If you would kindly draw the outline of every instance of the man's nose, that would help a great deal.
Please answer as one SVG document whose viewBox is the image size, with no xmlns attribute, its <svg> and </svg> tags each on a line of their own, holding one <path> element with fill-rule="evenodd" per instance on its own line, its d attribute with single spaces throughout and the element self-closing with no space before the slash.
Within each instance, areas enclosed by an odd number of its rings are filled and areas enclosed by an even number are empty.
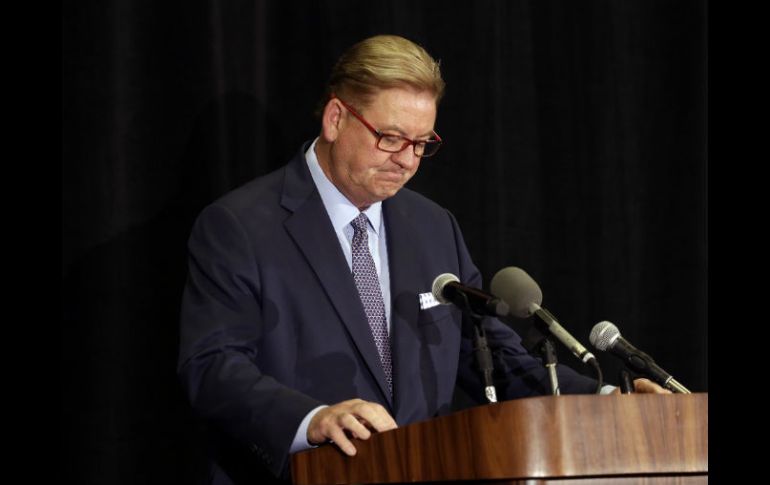
<svg viewBox="0 0 770 485">
<path fill-rule="evenodd" d="M 410 170 L 414 168 L 418 163 L 419 165 L 420 158 L 414 154 L 414 145 L 410 145 L 405 148 L 399 152 L 393 154 L 392 160 L 396 163 L 405 169 Z"/>
</svg>

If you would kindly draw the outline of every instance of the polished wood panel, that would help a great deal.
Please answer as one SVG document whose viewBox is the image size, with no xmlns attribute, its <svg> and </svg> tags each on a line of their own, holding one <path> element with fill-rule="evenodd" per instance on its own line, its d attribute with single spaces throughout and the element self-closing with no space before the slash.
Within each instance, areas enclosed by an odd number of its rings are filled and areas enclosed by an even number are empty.
<svg viewBox="0 0 770 485">
<path fill-rule="evenodd" d="M 697 483 L 708 474 L 708 393 L 684 395 L 631 394 L 627 395 L 570 395 L 527 398 L 482 406 L 375 435 L 368 441 L 356 441 L 357 457 L 347 457 L 331 444 L 296 454 L 292 457 L 293 480 L 297 485 L 360 483 L 388 483 L 466 480 L 499 483 L 559 483 L 567 478 L 580 479 L 577 483 L 594 483 L 613 480 L 617 483 Z M 666 481 L 668 476 L 681 481 Z"/>
</svg>

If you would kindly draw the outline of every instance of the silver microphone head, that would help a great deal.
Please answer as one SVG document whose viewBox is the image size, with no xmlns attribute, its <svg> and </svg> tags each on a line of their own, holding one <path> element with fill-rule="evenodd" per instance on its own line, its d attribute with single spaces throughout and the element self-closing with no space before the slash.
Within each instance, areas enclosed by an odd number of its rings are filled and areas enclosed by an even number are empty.
<svg viewBox="0 0 770 485">
<path fill-rule="evenodd" d="M 617 327 L 612 323 L 608 321 L 601 321 L 592 328 L 589 338 L 589 340 L 593 346 L 599 350 L 605 351 L 611 348 L 616 340 L 620 337 L 620 333 Z"/>
<path fill-rule="evenodd" d="M 440 303 L 445 304 L 449 304 L 452 303 L 443 296 L 443 289 L 448 283 L 453 282 L 460 282 L 458 277 L 450 273 L 444 273 L 436 277 L 432 285 L 432 294 Z"/>
</svg>

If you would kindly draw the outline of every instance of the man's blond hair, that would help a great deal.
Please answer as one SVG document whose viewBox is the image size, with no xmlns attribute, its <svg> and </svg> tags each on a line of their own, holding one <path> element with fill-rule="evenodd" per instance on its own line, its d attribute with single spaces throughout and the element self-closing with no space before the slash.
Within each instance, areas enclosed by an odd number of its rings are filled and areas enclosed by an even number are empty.
<svg viewBox="0 0 770 485">
<path fill-rule="evenodd" d="M 367 106 L 375 94 L 383 89 L 398 87 L 410 87 L 419 91 L 427 91 L 434 94 L 437 106 L 444 93 L 445 84 L 441 76 L 440 63 L 433 59 L 422 47 L 403 37 L 392 35 L 378 35 L 359 42 L 348 49 L 338 60 L 333 69 L 317 114 L 321 114 L 325 105 L 333 94 L 360 109 Z"/>
</svg>

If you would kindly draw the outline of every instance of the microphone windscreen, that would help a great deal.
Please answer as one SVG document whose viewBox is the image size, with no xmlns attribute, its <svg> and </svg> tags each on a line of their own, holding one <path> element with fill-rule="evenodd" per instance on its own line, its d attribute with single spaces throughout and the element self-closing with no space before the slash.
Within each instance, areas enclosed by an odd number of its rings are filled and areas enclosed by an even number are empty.
<svg viewBox="0 0 770 485">
<path fill-rule="evenodd" d="M 528 318 L 532 313 L 529 308 L 533 302 L 539 305 L 542 301 L 542 291 L 536 282 L 524 271 L 517 267 L 507 267 L 497 272 L 493 278 L 490 286 L 492 294 L 506 302 L 509 305 L 511 314 L 520 318 Z"/>
<path fill-rule="evenodd" d="M 593 346 L 599 350 L 605 351 L 612 347 L 613 342 L 621 335 L 617 327 L 609 321 L 603 321 L 596 324 L 592 329 L 589 338 L 589 340 Z"/>
<path fill-rule="evenodd" d="M 459 278 L 451 273 L 444 273 L 436 277 L 432 285 L 432 292 L 434 297 L 440 302 L 444 304 L 452 303 L 444 297 L 443 293 L 443 289 L 448 283 L 453 282 L 459 282 Z"/>
</svg>

